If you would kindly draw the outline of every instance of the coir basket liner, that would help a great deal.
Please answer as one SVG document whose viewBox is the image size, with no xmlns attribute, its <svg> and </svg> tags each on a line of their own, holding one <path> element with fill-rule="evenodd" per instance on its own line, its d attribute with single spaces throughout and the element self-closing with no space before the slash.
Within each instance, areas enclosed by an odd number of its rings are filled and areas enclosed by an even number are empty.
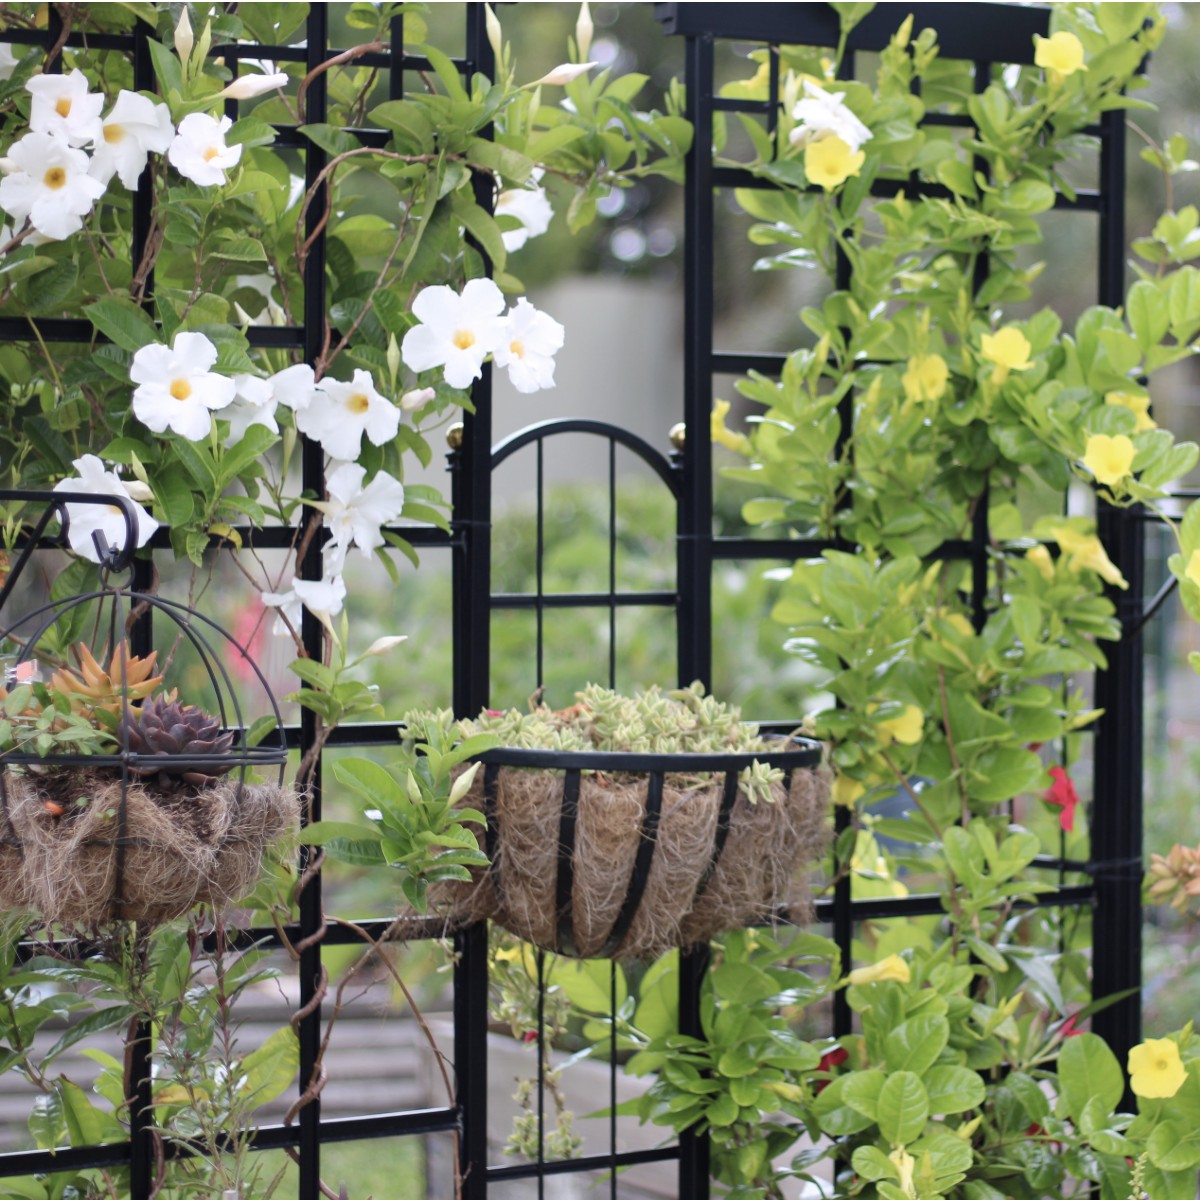
<svg viewBox="0 0 1200 1200">
<path fill-rule="evenodd" d="M 109 920 L 168 921 L 201 903 L 221 906 L 245 894 L 257 879 L 265 847 L 299 823 L 295 791 L 276 783 L 239 783 L 235 774 L 202 786 L 184 784 L 173 792 L 162 792 L 130 779 L 123 790 L 119 770 L 53 768 L 42 773 L 5 771 L 0 779 L 0 909 L 33 909 L 48 922 L 93 925 Z M 56 816 L 47 810 L 46 802 L 63 813 Z"/>
<path fill-rule="evenodd" d="M 521 938 L 549 950 L 579 957 L 636 957 L 703 942 L 719 932 L 769 919 L 783 908 L 791 920 L 803 921 L 811 914 L 808 889 L 798 869 L 821 852 L 830 781 L 816 743 L 791 741 L 787 750 L 736 754 L 648 754 L 502 749 L 487 752 L 465 803 L 485 810 L 490 869 L 469 885 L 439 885 L 431 899 L 457 922 L 489 918 Z M 781 769 L 785 779 L 773 786 L 773 800 L 752 803 L 738 785 L 739 773 L 755 761 Z"/>
</svg>

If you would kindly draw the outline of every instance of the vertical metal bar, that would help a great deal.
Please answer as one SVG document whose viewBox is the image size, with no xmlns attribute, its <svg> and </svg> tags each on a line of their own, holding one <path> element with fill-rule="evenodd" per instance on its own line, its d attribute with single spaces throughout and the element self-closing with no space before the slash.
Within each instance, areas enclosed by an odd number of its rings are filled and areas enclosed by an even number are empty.
<svg viewBox="0 0 1200 1200">
<path fill-rule="evenodd" d="M 616 690 L 616 548 L 616 440 L 610 437 L 608 470 L 609 480 L 609 609 L 609 688 Z"/>
<path fill-rule="evenodd" d="M 491 596 L 491 465 L 492 408 L 491 367 L 485 364 L 471 392 L 475 411 L 465 418 L 461 448 L 456 457 L 454 522 L 460 545 L 453 558 L 454 651 L 454 708 L 458 715 L 473 715 L 487 705 L 489 692 Z M 454 1047 L 459 1128 L 458 1151 L 462 1183 L 460 1200 L 485 1200 L 488 1191 L 487 1170 L 488 1079 L 487 1056 L 488 980 L 486 923 L 479 923 L 456 936 Z M 494 76 L 494 57 L 487 37 L 485 4 L 469 3 L 466 10 L 466 54 L 469 69 Z M 491 212 L 494 201 L 491 184 L 483 173 L 476 173 L 473 183 L 476 202 Z M 491 125 L 480 131 L 481 137 L 492 137 Z M 492 266 L 479 247 L 487 273 Z"/>
<path fill-rule="evenodd" d="M 537 1199 L 544 1200 L 545 1190 L 545 1066 L 547 1051 L 545 1036 L 545 952 L 538 948 L 536 955 L 537 977 L 537 1046 L 538 1058 L 537 1081 Z"/>
<path fill-rule="evenodd" d="M 306 237 L 313 238 L 304 267 L 303 335 L 305 362 L 315 363 L 323 350 L 327 314 L 325 233 L 318 229 L 328 198 L 328 184 L 323 184 L 316 192 L 306 218 Z M 320 942 L 310 942 L 301 953 L 299 968 L 300 1003 L 307 1011 L 298 1028 L 301 1088 L 310 1083 L 320 1052 L 322 1015 L 318 997 L 323 972 Z M 321 1195 L 320 1164 L 320 1096 L 300 1109 L 298 1200 L 318 1200 Z M 312 4 L 306 22 L 306 70 L 310 74 L 325 62 L 328 34 L 328 7 Z M 321 497 L 325 494 L 324 454 L 319 444 L 306 438 L 302 442 L 302 484 L 309 494 Z M 324 918 L 319 873 L 300 894 L 299 923 L 306 939 L 320 928 Z M 314 75 L 307 93 L 304 121 L 323 124 L 327 119 L 327 73 Z M 301 634 L 306 652 L 317 661 L 322 660 L 324 646 L 322 626 L 306 608 L 303 614 Z M 324 570 L 321 538 L 313 538 L 298 567 L 298 575 L 307 580 L 321 579 Z M 325 154 L 311 141 L 305 149 L 305 188 L 313 188 L 325 164 Z M 322 765 L 318 762 L 313 769 L 306 819 L 321 819 Z M 317 734 L 316 715 L 305 708 L 301 716 L 302 753 L 314 744 Z M 302 846 L 300 864 L 303 871 L 311 852 Z"/>
<path fill-rule="evenodd" d="M 130 1136 L 130 1200 L 149 1200 L 154 1190 L 157 1152 L 153 1113 L 152 1027 L 148 1020 L 142 1018 L 137 1023 L 129 1053 L 131 1090 L 129 1114 Z M 133 203 L 130 256 L 135 267 L 141 263 L 149 240 L 153 211 L 153 184 L 151 170 L 141 172 Z M 156 85 L 148 41 L 154 27 L 138 19 L 133 30 L 133 80 L 135 90 L 152 92 Z M 140 657 L 148 656 L 154 647 L 153 608 L 149 606 L 129 630 L 129 652 Z M 131 589 L 147 593 L 153 587 L 153 566 L 150 559 L 135 559 L 131 566 Z M 153 316 L 153 273 L 147 276 L 141 307 Z"/>
<path fill-rule="evenodd" d="M 851 964 L 854 923 L 851 878 L 849 872 L 841 873 L 835 860 L 834 865 L 837 881 L 834 886 L 832 932 L 840 953 L 843 970 L 848 970 Z M 855 395 L 852 388 L 839 403 L 839 429 L 835 451 L 839 462 L 844 460 L 851 465 L 853 461 L 853 436 L 855 413 Z M 840 1037 L 852 1031 L 852 1014 L 845 989 L 838 989 L 833 996 L 832 1008 L 833 1034 Z M 840 291 L 848 291 L 852 283 L 851 262 L 840 244 L 836 252 L 835 287 Z M 841 835 L 852 826 L 851 813 L 840 805 L 835 813 L 835 846 L 840 843 Z M 846 51 L 838 67 L 838 77 L 842 79 L 854 78 L 855 60 L 853 51 Z M 844 487 L 837 503 L 840 510 L 851 503 L 851 493 Z M 839 525 L 833 532 L 840 548 L 853 549 L 843 545 Z"/>
<path fill-rule="evenodd" d="M 618 964 L 614 959 L 610 964 L 610 1011 L 611 1017 L 610 1036 L 609 1091 L 610 1180 L 609 1185 L 610 1200 L 617 1200 L 617 1107 L 618 1103 L 617 1082 L 618 1041 L 617 1036 L 617 978 Z"/>
<path fill-rule="evenodd" d="M 544 488 L 544 441 L 540 437 L 536 443 L 536 551 L 535 555 L 536 597 L 535 619 L 536 623 L 536 669 L 535 690 L 545 687 L 544 664 L 545 613 L 543 604 L 544 590 L 544 533 L 545 511 Z"/>
<path fill-rule="evenodd" d="M 681 485 L 678 513 L 676 587 L 678 595 L 677 644 L 680 686 L 697 679 L 711 687 L 712 452 L 709 413 L 712 403 L 712 381 L 714 266 L 712 248 L 714 243 L 713 136 L 714 48 L 711 35 L 688 36 L 685 49 L 686 114 L 693 127 L 693 141 L 686 160 L 685 211 L 684 450 L 680 457 Z M 700 1036 L 700 993 L 709 958 L 707 946 L 679 954 L 679 1030 L 685 1035 Z M 708 1136 L 688 1129 L 680 1135 L 679 1195 L 690 1200 L 709 1200 L 710 1149 Z"/>
<path fill-rule="evenodd" d="M 1141 900 L 1143 837 L 1144 642 L 1140 636 L 1127 636 L 1107 650 L 1108 669 L 1097 673 L 1095 704 L 1105 710 L 1098 723 L 1094 756 L 1094 799 L 1091 830 L 1096 896 L 1093 931 L 1093 993 L 1097 998 L 1133 988 L 1135 993 L 1095 1015 L 1092 1029 L 1105 1039 L 1121 1062 L 1141 1036 L 1142 921 Z M 1098 301 L 1116 307 L 1124 303 L 1125 167 L 1125 128 L 1118 112 L 1107 112 L 1101 117 Z M 1145 591 L 1145 549 L 1140 507 L 1122 509 L 1100 504 L 1097 531 L 1110 557 L 1128 582 L 1128 591 L 1108 590 L 1127 631 L 1140 616 Z"/>
<path fill-rule="evenodd" d="M 684 418 L 687 438 L 682 459 L 677 566 L 678 612 L 677 633 L 681 686 L 697 679 L 711 687 L 712 456 L 709 413 L 712 403 L 712 379 L 714 266 L 712 250 L 714 238 L 713 166 L 712 162 L 714 62 L 711 35 L 688 36 L 685 53 L 688 116 L 695 132 L 687 158 L 685 192 L 685 245 Z"/>
<path fill-rule="evenodd" d="M 404 92 L 404 72 L 400 64 L 404 54 L 404 15 L 397 15 L 391 19 L 389 28 L 390 42 L 390 63 L 388 73 L 388 95 L 390 100 L 402 100 Z"/>
</svg>

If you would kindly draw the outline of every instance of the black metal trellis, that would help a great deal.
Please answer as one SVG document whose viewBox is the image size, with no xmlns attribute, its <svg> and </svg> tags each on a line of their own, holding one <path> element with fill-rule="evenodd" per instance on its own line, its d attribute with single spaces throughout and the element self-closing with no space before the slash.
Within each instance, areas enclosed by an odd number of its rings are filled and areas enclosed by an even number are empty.
<svg viewBox="0 0 1200 1200">
<path fill-rule="evenodd" d="M 792 560 L 828 549 L 828 543 L 715 537 L 709 416 L 715 374 L 777 373 L 783 356 L 715 349 L 713 341 L 714 195 L 718 189 L 764 186 L 749 174 L 714 164 L 710 151 L 715 112 L 744 111 L 775 120 L 779 90 L 779 56 L 772 53 L 768 101 L 734 101 L 715 95 L 714 46 L 721 40 L 835 46 L 838 18 L 826 4 L 713 3 L 656 5 L 669 32 L 685 36 L 689 114 L 696 131 L 686 190 L 685 445 L 669 461 L 637 438 L 595 421 L 558 422 L 528 430 L 492 449 L 490 378 L 486 370 L 451 462 L 454 508 L 453 533 L 404 529 L 410 542 L 451 552 L 454 571 L 454 707 L 472 713 L 489 702 L 490 615 L 501 608 L 534 609 L 538 626 L 537 676 L 542 679 L 542 616 L 555 607 L 586 606 L 609 610 L 609 682 L 617 676 L 615 628 L 619 609 L 632 605 L 661 606 L 677 614 L 677 672 L 680 683 L 711 677 L 712 569 L 720 560 Z M 615 501 L 610 501 L 609 588 L 566 598 L 544 593 L 540 572 L 534 594 L 494 595 L 491 577 L 491 479 L 494 468 L 516 451 L 533 446 L 540 467 L 548 435 L 581 432 L 607 438 L 610 496 L 615 496 L 614 455 L 620 445 L 651 465 L 678 507 L 677 574 L 673 590 L 619 592 L 615 567 Z M 327 1120 L 318 1101 L 302 1109 L 298 1126 L 260 1127 L 254 1146 L 300 1150 L 299 1200 L 318 1198 L 322 1143 L 458 1131 L 465 1200 L 485 1200 L 491 1183 L 536 1179 L 537 1196 L 554 1174 L 607 1170 L 616 1197 L 618 1167 L 678 1159 L 680 1198 L 707 1200 L 708 1140 L 686 1135 L 677 1146 L 618 1154 L 615 1117 L 609 1127 L 610 1153 L 571 1160 L 500 1166 L 487 1164 L 487 930 L 477 926 L 456 935 L 454 1056 L 458 1096 L 453 1106 Z M 1136 638 L 1114 647 L 1097 684 L 1097 704 L 1107 709 L 1098 731 L 1091 864 L 1045 861 L 1047 869 L 1089 872 L 1091 882 L 1062 889 L 1043 903 L 1095 907 L 1096 995 L 1136 987 L 1140 980 L 1141 734 L 1141 650 Z M 974 61 L 979 84 L 996 64 L 1031 62 L 1032 34 L 1048 32 L 1047 11 L 1003 5 L 881 5 L 853 31 L 844 70 L 852 71 L 854 53 L 880 50 L 904 15 L 938 29 L 942 55 Z M 133 1044 L 134 1101 L 130 1142 L 0 1156 L 0 1175 L 128 1166 L 133 1200 L 146 1200 L 152 1193 L 156 1150 L 149 1123 L 152 1069 L 148 1028 Z M 1101 186 L 1055 206 L 1099 215 L 1100 302 L 1119 305 L 1123 289 L 1123 115 L 1109 112 L 1094 131 L 1101 139 Z M 247 330 L 252 347 L 298 349 L 310 363 L 320 354 L 327 311 L 325 233 L 317 228 L 321 197 L 307 215 L 312 247 L 306 264 L 303 324 Z M 862 921 L 942 912 L 937 895 L 852 902 L 848 881 L 818 907 L 847 958 L 855 926 Z M 1101 533 L 1110 555 L 1132 586 L 1118 601 L 1127 627 L 1140 621 L 1142 535 L 1136 512 L 1112 509 L 1101 515 Z M 302 64 L 310 72 L 340 52 L 329 45 L 328 7 L 314 4 L 300 46 L 225 45 L 212 50 L 234 64 L 244 57 Z M 130 35 L 86 35 L 86 46 L 132 56 L 135 89 L 154 91 L 148 27 L 140 22 Z M 396 17 L 389 48 L 355 60 L 386 73 L 391 98 L 403 95 L 405 74 L 430 65 L 404 52 L 402 18 Z M 1094 1026 L 1118 1052 L 1138 1040 L 1139 998 L 1133 996 L 1094 1017 Z M 699 1031 L 699 995 L 708 954 L 700 950 L 682 958 L 679 1020 L 684 1031 Z M 467 5 L 464 73 L 492 70 L 482 5 Z M 971 539 L 946 545 L 945 555 L 975 562 L 975 612 L 982 617 L 987 529 L 980 521 Z M 327 157 L 295 127 L 280 127 L 275 145 L 304 153 L 306 187 L 316 183 Z M 330 747 L 393 745 L 395 724 L 340 727 L 328 741 Z M 46 343 L 91 343 L 95 332 L 86 320 L 38 320 L 38 333 Z M 149 234 L 151 196 L 145 179 L 134 201 L 132 260 L 139 263 Z M 298 925 L 286 931 L 294 942 L 318 932 L 322 921 L 319 884 L 305 892 Z M 315 1004 L 301 1026 L 301 1079 L 307 1079 L 319 1050 L 321 1013 Z M 319 992 L 322 948 L 314 942 L 301 960 L 301 1003 L 312 1004 Z M 54 7 L 48 29 L 6 31 L 3 41 L 52 48 L 63 30 Z M 303 455 L 303 486 L 320 495 L 325 488 L 320 448 L 307 445 Z M 326 75 L 320 74 L 307 89 L 307 120 L 327 119 Z M 0 314 L 0 342 L 30 340 L 34 334 L 25 318 Z M 877 195 L 941 193 L 939 187 L 911 180 L 878 182 Z M 290 747 L 303 750 L 313 743 L 313 720 L 285 730 Z M 293 531 L 282 529 L 254 533 L 260 548 L 286 549 Z M 321 547 L 314 541 L 301 568 L 305 578 L 321 577 Z M 153 632 L 146 620 L 130 636 L 135 654 L 148 652 Z M 319 625 L 306 613 L 303 635 L 310 652 L 319 645 Z M 323 944 L 349 944 L 356 935 L 330 924 Z M 364 145 L 385 145 L 386 132 L 350 130 Z M 151 566 L 139 559 L 134 586 L 146 590 Z M 73 33 L 64 41 L 67 52 L 84 47 L 84 34 Z M 848 1029 L 849 1012 L 838 1007 L 835 1031 Z M 363 923 L 376 936 L 390 923 L 382 918 Z M 274 930 L 253 930 L 253 936 L 274 940 Z M 969 126 L 968 118 L 941 118 L 942 122 Z M 169 546 L 165 530 L 152 545 Z M 61 53 L 46 69 L 61 70 Z"/>
</svg>

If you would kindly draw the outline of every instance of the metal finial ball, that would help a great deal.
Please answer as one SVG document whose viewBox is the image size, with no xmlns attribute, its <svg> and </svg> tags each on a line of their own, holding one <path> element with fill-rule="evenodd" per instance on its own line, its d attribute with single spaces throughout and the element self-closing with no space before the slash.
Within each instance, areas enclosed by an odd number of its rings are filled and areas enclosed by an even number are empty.
<svg viewBox="0 0 1200 1200">
<path fill-rule="evenodd" d="M 686 437 L 686 424 L 682 421 L 672 426 L 669 432 L 669 439 L 672 446 L 675 450 L 680 451 L 684 449 Z"/>
<path fill-rule="evenodd" d="M 464 435 L 464 426 L 462 422 L 457 422 L 448 427 L 446 434 L 446 441 L 451 450 L 457 451 L 462 447 Z"/>
</svg>

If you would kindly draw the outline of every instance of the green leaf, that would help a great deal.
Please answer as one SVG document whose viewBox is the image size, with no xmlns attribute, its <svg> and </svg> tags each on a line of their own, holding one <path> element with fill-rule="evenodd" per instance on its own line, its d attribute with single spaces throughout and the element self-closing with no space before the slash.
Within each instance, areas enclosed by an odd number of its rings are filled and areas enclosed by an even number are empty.
<svg viewBox="0 0 1200 1200">
<path fill-rule="evenodd" d="M 1200 1165 L 1200 1130 L 1186 1126 L 1175 1120 L 1166 1120 L 1155 1127 L 1147 1142 L 1147 1151 L 1152 1162 L 1163 1171 L 1192 1170 Z"/>
<path fill-rule="evenodd" d="M 83 1089 L 62 1076 L 54 1085 L 62 1098 L 63 1112 L 72 1146 L 96 1145 L 106 1140 L 106 1122 L 102 1113 L 92 1105 Z"/>
<path fill-rule="evenodd" d="M 399 790 L 396 780 L 385 768 L 369 760 L 361 758 L 349 758 L 333 763 L 333 773 L 336 780 L 353 791 L 373 807 L 386 804 Z"/>
<path fill-rule="evenodd" d="M 930 1114 L 935 1115 L 946 1115 L 959 1113 L 981 1106 L 986 1098 L 986 1088 L 978 1073 L 965 1067 L 950 1065 L 934 1066 L 922 1076 L 929 1099 Z"/>
<path fill-rule="evenodd" d="M 616 972 L 616 1009 L 624 1005 L 627 993 L 625 974 L 619 963 L 602 960 L 583 960 L 555 957 L 545 974 L 547 985 L 561 988 L 574 1007 L 586 1013 L 607 1014 L 611 1011 L 612 972 Z"/>
<path fill-rule="evenodd" d="M 523 185 L 529 178 L 535 164 L 533 160 L 524 154 L 495 142 L 482 138 L 471 141 L 467 149 L 467 161 L 483 167 L 503 177 L 518 186 Z"/>
<path fill-rule="evenodd" d="M 117 346 L 132 353 L 149 344 L 158 341 L 158 331 L 148 314 L 130 300 L 114 296 L 106 296 L 85 306 L 83 311 L 95 328 Z"/>
<path fill-rule="evenodd" d="M 1124 1093 L 1124 1076 L 1112 1051 L 1098 1035 L 1085 1033 L 1065 1040 L 1059 1053 L 1058 1070 L 1059 1086 L 1069 1114 L 1077 1123 L 1081 1120 L 1084 1109 L 1093 1097 L 1098 1097 L 1110 1112 L 1115 1108 Z"/>
<path fill-rule="evenodd" d="M 881 1089 L 878 1100 L 877 1121 L 883 1138 L 894 1144 L 906 1144 L 916 1139 L 924 1129 L 929 1113 L 929 1098 L 920 1078 L 912 1072 L 902 1071 L 889 1076 Z"/>
<path fill-rule="evenodd" d="M 166 525 L 177 528 L 187 525 L 191 521 L 194 511 L 193 492 L 186 477 L 177 471 L 167 471 L 157 474 L 153 482 L 155 499 L 162 511 Z"/>
<path fill-rule="evenodd" d="M 501 231 L 493 217 L 473 202 L 468 193 L 455 193 L 452 201 L 454 213 L 472 236 L 476 239 L 495 267 L 502 270 L 507 257 Z"/>
<path fill-rule="evenodd" d="M 899 1025 L 887 1035 L 883 1046 L 889 1071 L 910 1071 L 922 1076 L 937 1059 L 948 1042 L 950 1033 L 949 1023 L 944 1016 L 933 1014 L 918 1014 Z"/>
<path fill-rule="evenodd" d="M 295 1079 L 299 1068 L 299 1045 L 297 1035 L 290 1025 L 273 1032 L 262 1044 L 242 1060 L 244 1076 L 237 1091 L 251 1100 L 254 1107 L 265 1105 L 287 1091 Z"/>
<path fill-rule="evenodd" d="M 382 840 L 383 834 L 377 827 L 350 822 L 330 820 L 321 820 L 305 827 L 300 834 L 301 844 L 319 846 L 327 844 L 336 839 L 355 840 Z"/>
</svg>

